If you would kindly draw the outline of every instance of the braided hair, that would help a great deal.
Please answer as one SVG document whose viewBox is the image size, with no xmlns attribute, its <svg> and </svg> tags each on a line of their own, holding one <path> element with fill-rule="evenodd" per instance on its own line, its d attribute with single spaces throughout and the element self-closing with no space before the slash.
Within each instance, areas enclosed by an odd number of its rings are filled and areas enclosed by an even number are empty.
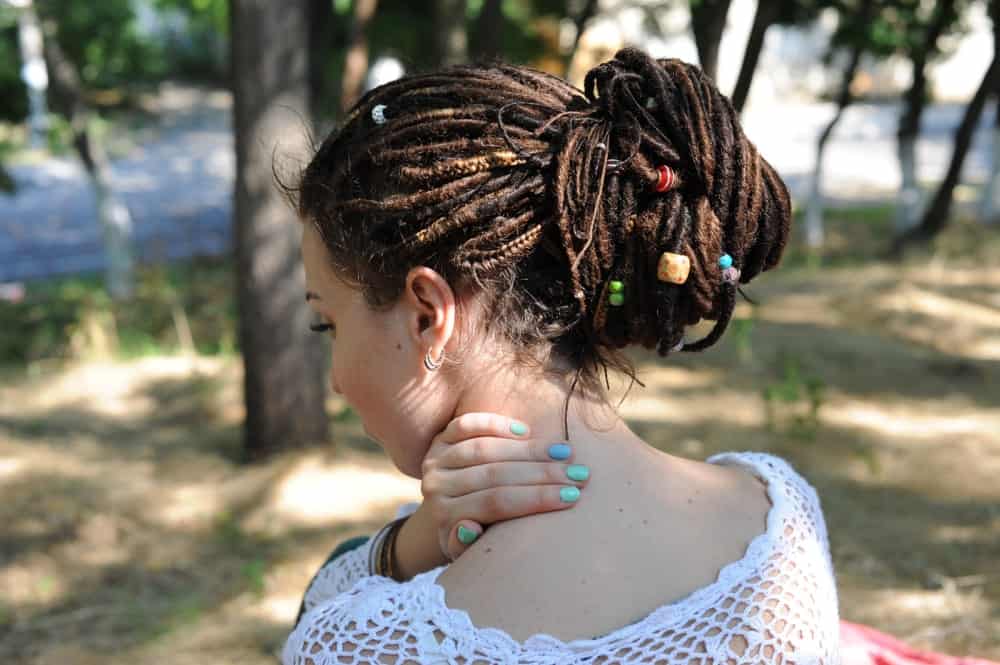
<svg viewBox="0 0 1000 665">
<path fill-rule="evenodd" d="M 626 48 L 587 74 L 582 92 L 554 75 L 501 63 L 454 66 L 437 72 L 405 77 L 368 91 L 354 106 L 341 126 L 328 136 L 305 169 L 294 193 L 300 218 L 318 229 L 338 275 L 362 290 L 370 307 L 390 306 L 402 292 L 409 269 L 421 264 L 435 269 L 454 287 L 472 286 L 491 308 L 486 327 L 512 343 L 516 359 L 559 374 L 574 373 L 573 386 L 606 398 L 599 374 L 615 368 L 638 381 L 623 348 L 636 343 L 665 355 L 677 350 L 702 351 L 718 341 L 733 314 L 738 286 L 723 279 L 718 257 L 728 252 L 743 284 L 778 264 L 789 233 L 790 201 L 784 182 L 743 133 L 733 107 L 700 68 L 676 59 L 654 59 L 639 49 Z M 665 250 L 689 257 L 690 273 L 683 285 L 657 280 L 657 261 Z M 684 327 L 704 319 L 717 322 L 708 335 L 694 343 L 683 343 Z M 664 192 L 654 191 L 660 164 L 676 173 L 674 187 Z M 609 284 L 624 283 L 626 296 L 621 306 L 609 305 Z"/>
</svg>

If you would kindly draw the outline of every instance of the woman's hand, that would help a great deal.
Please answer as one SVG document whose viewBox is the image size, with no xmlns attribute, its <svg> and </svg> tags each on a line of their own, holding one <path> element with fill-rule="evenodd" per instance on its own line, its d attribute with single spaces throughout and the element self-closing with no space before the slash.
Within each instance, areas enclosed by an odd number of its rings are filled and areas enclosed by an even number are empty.
<svg viewBox="0 0 1000 665">
<path fill-rule="evenodd" d="M 427 508 L 437 529 L 442 553 L 450 560 L 457 558 L 482 532 L 485 525 L 531 514 L 565 509 L 573 506 L 589 477 L 589 468 L 572 464 L 572 447 L 566 444 L 531 440 L 527 426 L 508 417 L 489 413 L 466 413 L 454 419 L 433 439 L 422 466 L 423 507 Z"/>
</svg>

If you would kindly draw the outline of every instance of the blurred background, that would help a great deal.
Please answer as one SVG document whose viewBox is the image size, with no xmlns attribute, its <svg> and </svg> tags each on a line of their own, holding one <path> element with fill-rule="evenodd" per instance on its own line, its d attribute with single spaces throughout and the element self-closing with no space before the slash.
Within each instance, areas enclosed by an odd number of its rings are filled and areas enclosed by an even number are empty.
<svg viewBox="0 0 1000 665">
<path fill-rule="evenodd" d="M 285 2 L 206 0 L 0 0 L 0 663 L 270 663 L 284 642 L 307 582 L 338 541 L 376 530 L 402 501 L 419 499 L 418 483 L 399 474 L 363 432 L 356 415 L 325 386 L 325 343 L 309 332 L 297 246 L 300 229 L 273 179 L 292 180 L 310 152 L 363 91 L 393 78 L 455 62 L 496 57 L 563 75 L 579 86 L 586 71 L 626 44 L 701 64 L 741 111 L 746 133 L 789 184 L 796 208 L 791 242 L 780 267 L 755 279 L 722 341 L 707 352 L 664 359 L 638 350 L 633 354 L 645 387 L 634 385 L 621 409 L 637 433 L 662 450 L 700 459 L 722 450 L 763 450 L 784 456 L 817 487 L 826 514 L 844 618 L 876 627 L 923 649 L 1000 659 L 1000 84 L 1000 2 L 989 0 L 635 0 L 290 0 Z"/>
</svg>

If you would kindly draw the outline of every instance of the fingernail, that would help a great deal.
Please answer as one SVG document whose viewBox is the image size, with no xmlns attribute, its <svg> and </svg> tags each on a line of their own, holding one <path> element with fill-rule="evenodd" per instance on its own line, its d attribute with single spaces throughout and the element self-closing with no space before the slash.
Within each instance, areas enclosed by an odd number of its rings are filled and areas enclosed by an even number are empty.
<svg viewBox="0 0 1000 665">
<path fill-rule="evenodd" d="M 580 490 L 575 487 L 565 487 L 560 490 L 560 497 L 563 502 L 570 503 L 577 501 L 580 495 Z"/>
<path fill-rule="evenodd" d="M 561 460 L 569 458 L 571 453 L 571 447 L 566 444 L 560 443 L 558 444 L 554 444 L 548 448 L 548 453 L 551 458 L 555 460 Z"/>
<path fill-rule="evenodd" d="M 458 538 L 461 543 L 467 545 L 472 544 L 478 537 L 478 533 L 463 526 L 458 526 Z"/>
<path fill-rule="evenodd" d="M 510 425 L 510 429 L 512 433 L 519 436 L 523 435 L 527 433 L 527 426 L 519 422 L 512 422 Z"/>
<path fill-rule="evenodd" d="M 588 479 L 590 474 L 588 466 L 582 465 L 570 465 L 566 470 L 566 475 L 571 479 L 575 481 L 583 481 Z"/>
</svg>

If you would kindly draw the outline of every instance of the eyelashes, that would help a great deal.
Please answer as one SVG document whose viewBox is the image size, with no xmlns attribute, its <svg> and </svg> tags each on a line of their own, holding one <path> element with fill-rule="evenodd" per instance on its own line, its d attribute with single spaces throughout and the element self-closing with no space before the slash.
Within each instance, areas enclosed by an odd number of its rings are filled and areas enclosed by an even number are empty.
<svg viewBox="0 0 1000 665">
<path fill-rule="evenodd" d="M 314 323 L 309 326 L 311 331 L 319 333 L 330 331 L 335 331 L 335 326 L 331 324 L 325 323 Z"/>
</svg>

